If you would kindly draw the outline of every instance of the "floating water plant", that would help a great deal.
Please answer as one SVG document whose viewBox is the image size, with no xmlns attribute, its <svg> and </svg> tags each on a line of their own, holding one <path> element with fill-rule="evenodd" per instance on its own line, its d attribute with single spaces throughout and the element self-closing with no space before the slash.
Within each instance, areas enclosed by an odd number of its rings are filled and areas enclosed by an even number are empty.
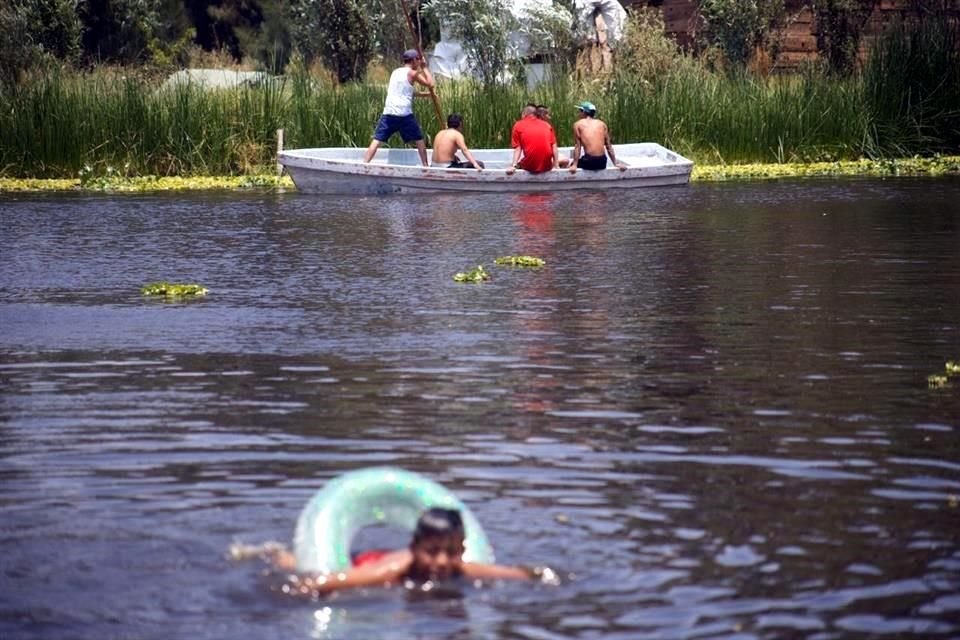
<svg viewBox="0 0 960 640">
<path fill-rule="evenodd" d="M 208 289 L 197 284 L 182 284 L 160 281 L 147 284 L 140 288 L 143 295 L 154 296 L 164 296 L 168 298 L 191 297 L 206 296 Z"/>
<path fill-rule="evenodd" d="M 503 265 L 529 267 L 541 267 L 545 265 L 545 260 L 538 257 L 523 255 L 518 256 L 505 256 L 496 258 L 495 263 L 499 265 Z"/>
<path fill-rule="evenodd" d="M 928 388 L 939 388 L 943 387 L 947 385 L 949 381 L 949 376 L 937 374 L 933 374 L 928 376 L 927 377 Z"/>
<path fill-rule="evenodd" d="M 960 362 L 954 361 L 947 361 L 945 364 L 945 369 L 943 373 L 933 374 L 927 376 L 928 387 L 933 388 L 940 388 L 946 386 L 951 382 L 951 378 L 955 376 L 960 376 Z"/>
<path fill-rule="evenodd" d="M 475 283 L 480 283 L 491 278 L 482 265 L 478 265 L 477 267 L 466 272 L 458 272 L 453 277 L 454 281 L 458 282 Z"/>
</svg>

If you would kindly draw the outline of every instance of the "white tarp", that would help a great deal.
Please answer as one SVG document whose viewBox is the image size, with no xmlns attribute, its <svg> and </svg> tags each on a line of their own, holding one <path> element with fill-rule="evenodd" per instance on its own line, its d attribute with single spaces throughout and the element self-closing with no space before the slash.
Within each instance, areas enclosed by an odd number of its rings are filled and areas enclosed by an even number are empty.
<svg viewBox="0 0 960 640">
<path fill-rule="evenodd" d="M 174 73 L 167 78 L 163 84 L 163 88 L 171 88 L 189 84 L 200 88 L 211 89 L 231 88 L 244 85 L 255 85 L 265 82 L 270 76 L 263 72 L 239 71 L 224 69 L 195 69 L 183 69 Z"/>
</svg>

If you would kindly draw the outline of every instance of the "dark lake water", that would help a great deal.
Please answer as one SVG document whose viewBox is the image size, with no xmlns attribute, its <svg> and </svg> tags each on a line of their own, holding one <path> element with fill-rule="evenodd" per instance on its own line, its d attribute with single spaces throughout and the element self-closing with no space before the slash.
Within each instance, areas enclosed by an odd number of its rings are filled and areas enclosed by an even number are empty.
<svg viewBox="0 0 960 640">
<path fill-rule="evenodd" d="M 938 389 L 926 380 L 960 355 L 960 180 L 955 178 L 739 183 L 608 194 L 325 199 L 292 193 L 0 196 L 0 639 L 43 639 L 557 638 L 960 638 L 960 376 Z M 260 563 L 228 560 L 231 542 L 290 541 L 300 508 L 327 479 L 370 465 L 398 465 L 443 483 L 473 508 L 503 564 L 550 564 L 564 579 L 559 586 L 519 583 L 461 587 L 438 598 L 389 589 L 345 593 L 318 602 L 282 596 L 283 580 Z M 211 290 L 205 299 L 171 304 L 141 297 L 139 286 L 158 279 L 201 283 Z M 496 267 L 494 257 L 518 254 L 544 257 L 547 266 L 539 271 Z M 483 263 L 493 278 L 482 285 L 457 284 L 452 274 Z"/>
</svg>

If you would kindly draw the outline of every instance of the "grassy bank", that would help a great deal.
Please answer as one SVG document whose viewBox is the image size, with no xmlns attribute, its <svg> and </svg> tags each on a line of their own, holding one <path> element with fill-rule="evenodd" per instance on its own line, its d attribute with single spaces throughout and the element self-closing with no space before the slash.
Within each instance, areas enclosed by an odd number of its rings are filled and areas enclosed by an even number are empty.
<svg viewBox="0 0 960 640">
<path fill-rule="evenodd" d="M 880 177 L 960 175 L 960 156 L 938 156 L 929 158 L 920 158 L 772 164 L 696 165 L 690 178 L 694 182 L 712 182 L 736 180 L 781 179 L 808 177 Z M 230 190 L 261 188 L 285 190 L 295 188 L 290 178 L 266 174 L 248 176 L 192 177 L 105 177 L 83 183 L 78 179 L 38 179 L 0 178 L 0 192 L 70 191 L 77 190 L 119 192 L 138 192 L 211 189 Z"/>
<path fill-rule="evenodd" d="M 561 145 L 570 145 L 575 103 L 588 98 L 598 105 L 617 142 L 655 140 L 704 165 L 812 163 L 956 154 L 960 149 L 960 49 L 956 29 L 935 23 L 894 30 L 878 44 L 862 73 L 845 79 L 813 71 L 796 76 L 764 78 L 711 72 L 691 60 L 651 79 L 623 73 L 600 82 L 580 83 L 563 73 L 531 92 L 516 84 L 488 87 L 469 81 L 444 83 L 437 88 L 444 112 L 461 112 L 469 144 L 475 148 L 508 146 L 510 128 L 521 107 L 529 101 L 550 105 Z M 163 89 L 157 80 L 103 71 L 87 74 L 61 72 L 48 74 L 0 94 L 0 178 L 80 178 L 83 184 L 140 176 L 253 176 L 268 173 L 275 160 L 276 129 L 285 130 L 285 147 L 366 146 L 383 105 L 385 90 L 382 85 L 356 84 L 333 87 L 297 70 L 273 82 L 225 90 L 205 90 L 192 85 Z M 417 100 L 417 114 L 428 135 L 441 128 L 429 100 Z"/>
</svg>

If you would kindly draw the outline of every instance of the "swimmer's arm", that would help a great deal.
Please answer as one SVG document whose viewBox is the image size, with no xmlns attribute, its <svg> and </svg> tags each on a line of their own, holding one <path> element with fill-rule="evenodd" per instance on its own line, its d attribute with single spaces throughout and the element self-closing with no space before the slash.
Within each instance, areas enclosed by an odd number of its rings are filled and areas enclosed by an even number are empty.
<svg viewBox="0 0 960 640">
<path fill-rule="evenodd" d="M 407 572 L 412 561 L 412 555 L 407 549 L 390 553 L 377 562 L 349 569 L 345 572 L 313 577 L 314 588 L 317 592 L 322 593 L 344 589 L 367 587 L 380 587 L 397 583 Z"/>
<path fill-rule="evenodd" d="M 268 552 L 268 559 L 279 569 L 286 571 L 296 571 L 296 560 L 294 554 L 284 549 L 273 549 Z"/>
<path fill-rule="evenodd" d="M 407 572 L 412 562 L 412 555 L 409 550 L 397 550 L 386 555 L 378 561 L 358 567 L 354 567 L 340 573 L 306 576 L 300 577 L 298 582 L 307 589 L 316 593 L 327 593 L 338 590 L 365 587 L 377 587 L 397 583 Z M 275 563 L 281 568 L 287 568 L 281 565 L 275 558 Z"/>
<path fill-rule="evenodd" d="M 462 566 L 462 572 L 465 577 L 480 579 L 508 579 L 527 580 L 534 577 L 533 573 L 528 568 L 499 565 L 471 563 L 464 563 Z"/>
</svg>

